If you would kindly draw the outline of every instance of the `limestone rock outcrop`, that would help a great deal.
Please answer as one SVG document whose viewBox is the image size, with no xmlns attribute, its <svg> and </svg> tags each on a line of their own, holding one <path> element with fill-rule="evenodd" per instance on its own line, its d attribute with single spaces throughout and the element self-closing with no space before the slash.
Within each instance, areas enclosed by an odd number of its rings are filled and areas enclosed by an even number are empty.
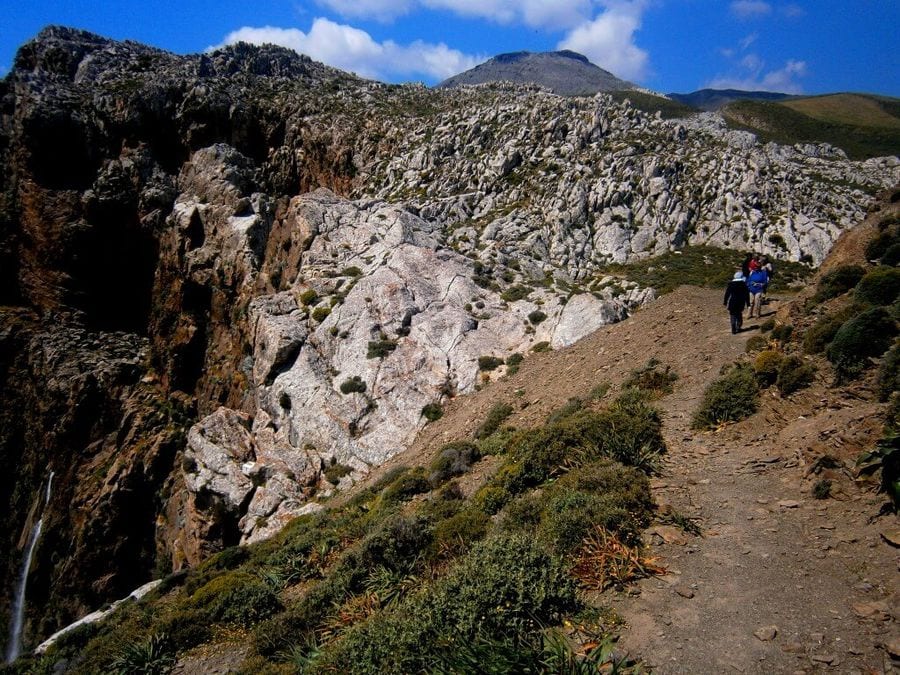
<svg viewBox="0 0 900 675">
<path fill-rule="evenodd" d="M 479 381 L 479 357 L 504 358 L 544 341 L 558 348 L 572 343 L 600 326 L 618 320 L 653 297 L 651 290 L 635 287 L 566 296 L 544 289 L 525 289 L 514 299 L 475 283 L 475 262 L 443 246 L 441 229 L 407 211 L 377 200 L 351 202 L 325 190 L 292 198 L 270 224 L 258 214 L 273 212 L 260 206 L 239 217 L 233 206 L 205 214 L 204 244 L 184 259 L 190 277 L 194 260 L 212 261 L 203 273 L 217 279 L 227 275 L 238 288 L 272 287 L 272 293 L 241 293 L 238 302 L 247 302 L 249 353 L 240 367 L 247 379 L 246 415 L 224 407 L 210 413 L 190 431 L 183 465 L 191 523 L 197 528 L 188 540 L 214 541 L 224 537 L 222 513 L 238 524 L 240 541 L 253 541 L 271 534 L 305 509 L 311 495 L 332 489 L 322 476 L 323 469 L 337 462 L 353 471 L 345 480 L 360 476 L 406 447 L 425 423 L 422 408 L 472 390 Z M 207 163 L 211 150 L 200 150 L 189 164 L 190 181 L 179 181 L 188 191 L 179 196 L 171 219 L 181 223 L 203 204 L 210 188 L 229 169 Z M 282 242 L 269 257 L 253 257 L 257 229 Z M 236 161 L 235 156 L 219 152 L 220 162 Z M 266 204 L 266 196 L 255 194 L 251 203 Z M 299 256 L 291 254 L 294 246 L 302 248 Z"/>
</svg>

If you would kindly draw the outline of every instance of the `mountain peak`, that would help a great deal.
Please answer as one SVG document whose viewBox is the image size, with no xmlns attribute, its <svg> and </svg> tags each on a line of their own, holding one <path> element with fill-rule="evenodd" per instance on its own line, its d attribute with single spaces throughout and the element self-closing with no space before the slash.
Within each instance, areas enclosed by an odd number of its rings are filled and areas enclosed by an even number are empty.
<svg viewBox="0 0 900 675">
<path fill-rule="evenodd" d="M 559 95 L 592 95 L 599 92 L 635 89 L 634 85 L 591 63 L 586 56 L 569 50 L 550 52 L 532 52 L 522 51 L 500 54 L 468 71 L 461 73 L 442 82 L 437 86 L 447 88 L 465 85 L 502 81 L 543 86 Z"/>
</svg>

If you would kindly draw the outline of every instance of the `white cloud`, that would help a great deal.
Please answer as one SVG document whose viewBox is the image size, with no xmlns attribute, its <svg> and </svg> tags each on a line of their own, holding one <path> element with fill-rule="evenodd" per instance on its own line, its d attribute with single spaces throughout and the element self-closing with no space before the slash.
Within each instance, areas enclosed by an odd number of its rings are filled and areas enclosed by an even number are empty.
<svg viewBox="0 0 900 675">
<path fill-rule="evenodd" d="M 771 13 L 772 7 L 770 3 L 759 0 L 734 0 L 730 5 L 731 12 L 742 19 L 749 19 L 767 15 Z"/>
<path fill-rule="evenodd" d="M 243 41 L 255 44 L 275 44 L 289 48 L 332 66 L 374 79 L 408 78 L 412 76 L 424 76 L 429 79 L 443 79 L 473 67 L 487 58 L 482 56 L 467 55 L 442 43 L 435 44 L 418 40 L 404 47 L 392 41 L 377 42 L 366 32 L 351 26 L 336 23 L 324 18 L 316 18 L 307 34 L 301 30 L 272 27 L 244 27 L 228 34 L 219 47 Z"/>
<path fill-rule="evenodd" d="M 742 75 L 732 76 L 720 76 L 709 82 L 706 86 L 715 89 L 738 89 L 748 91 L 769 91 L 796 94 L 802 93 L 802 86 L 798 79 L 804 77 L 808 73 L 806 62 L 797 60 L 788 60 L 782 68 L 765 72 L 764 64 L 757 56 L 751 62 L 744 58 L 745 65 L 753 64 L 753 70 Z"/>
<path fill-rule="evenodd" d="M 638 0 L 631 2 L 623 2 L 607 0 L 605 11 L 592 20 L 575 27 L 558 45 L 558 49 L 569 49 L 585 55 L 594 63 L 619 77 L 631 80 L 639 80 L 646 76 L 649 64 L 649 54 L 634 43 L 634 34 L 640 28 L 645 2 Z"/>
<path fill-rule="evenodd" d="M 327 7 L 345 17 L 358 18 L 369 18 L 386 22 L 410 12 L 415 5 L 415 0 L 317 0 L 319 5 Z"/>
<path fill-rule="evenodd" d="M 758 72 L 764 65 L 760 57 L 755 54 L 748 54 L 741 59 L 741 66 L 748 70 Z"/>
<path fill-rule="evenodd" d="M 590 0 L 557 0 L 553 2 L 547 2 L 547 0 L 522 0 L 521 9 L 524 22 L 528 26 L 544 28 L 551 30 L 565 28 L 570 28 L 576 26 L 590 18 L 593 8 Z"/>
<path fill-rule="evenodd" d="M 572 28 L 589 18 L 593 9 L 593 0 L 557 0 L 550 2 L 546 0 L 316 0 L 320 4 L 348 18 L 363 18 L 388 21 L 411 12 L 419 8 L 448 11 L 464 17 L 485 19 L 502 24 L 521 23 L 529 26 L 551 30 Z"/>
<path fill-rule="evenodd" d="M 752 33 L 741 40 L 739 44 L 742 50 L 746 51 L 753 43 L 757 41 L 759 34 L 757 33 Z"/>
<path fill-rule="evenodd" d="M 788 5 L 784 6 L 781 10 L 784 15 L 789 18 L 798 18 L 802 17 L 806 15 L 806 10 L 801 6 L 795 3 L 789 3 Z"/>
</svg>

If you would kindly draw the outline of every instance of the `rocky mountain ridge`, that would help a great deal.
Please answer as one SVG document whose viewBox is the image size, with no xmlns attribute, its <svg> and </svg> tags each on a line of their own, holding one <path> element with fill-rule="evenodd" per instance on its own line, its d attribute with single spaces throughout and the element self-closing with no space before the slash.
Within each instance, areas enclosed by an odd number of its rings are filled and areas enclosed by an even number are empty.
<svg viewBox="0 0 900 675">
<path fill-rule="evenodd" d="M 544 87 L 553 93 L 564 96 L 588 96 L 601 92 L 636 89 L 635 85 L 621 79 L 592 63 L 585 56 L 569 50 L 535 53 L 523 51 L 497 55 L 485 62 L 445 80 L 438 84 L 438 88 L 453 88 L 466 85 L 486 84 L 501 81 Z"/>
<path fill-rule="evenodd" d="M 759 248 L 779 256 L 820 261 L 837 235 L 865 212 L 871 193 L 900 179 L 897 159 L 848 162 L 834 148 L 759 146 L 749 134 L 727 131 L 715 115 L 671 123 L 605 97 L 564 99 L 533 87 L 490 85 L 447 91 L 367 82 L 279 48 L 242 45 L 188 58 L 54 26 L 20 49 L 13 71 L 0 84 L 0 161 L 3 165 L 0 210 L 0 268 L 2 275 L 0 456 L 11 469 L 2 477 L 0 496 L 12 517 L 2 530 L 4 578 L 16 578 L 20 544 L 48 467 L 58 476 L 32 572 L 30 637 L 36 638 L 157 575 L 197 561 L 225 546 L 266 536 L 341 481 L 350 482 L 404 447 L 427 422 L 422 411 L 505 371 L 486 369 L 540 345 L 565 346 L 651 300 L 653 292 L 604 273 L 604 266 L 696 242 Z"/>
</svg>

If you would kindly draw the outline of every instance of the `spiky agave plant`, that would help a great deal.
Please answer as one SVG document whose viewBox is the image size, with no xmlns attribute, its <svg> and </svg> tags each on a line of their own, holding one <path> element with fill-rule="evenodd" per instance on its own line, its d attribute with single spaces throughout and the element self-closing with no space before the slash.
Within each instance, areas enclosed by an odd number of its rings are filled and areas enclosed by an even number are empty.
<svg viewBox="0 0 900 675">
<path fill-rule="evenodd" d="M 873 450 L 862 454 L 857 461 L 858 470 L 860 475 L 872 475 L 881 469 L 881 483 L 880 490 L 888 494 L 893 504 L 895 510 L 900 507 L 900 432 L 892 430 L 886 433 L 884 437 L 880 439 Z"/>
<path fill-rule="evenodd" d="M 111 672 L 117 675 L 132 675 L 136 674 L 151 675 L 163 675 L 170 672 L 176 663 L 174 647 L 166 634 L 161 633 L 152 635 L 145 640 L 128 643 L 124 646 L 110 665 Z"/>
</svg>

